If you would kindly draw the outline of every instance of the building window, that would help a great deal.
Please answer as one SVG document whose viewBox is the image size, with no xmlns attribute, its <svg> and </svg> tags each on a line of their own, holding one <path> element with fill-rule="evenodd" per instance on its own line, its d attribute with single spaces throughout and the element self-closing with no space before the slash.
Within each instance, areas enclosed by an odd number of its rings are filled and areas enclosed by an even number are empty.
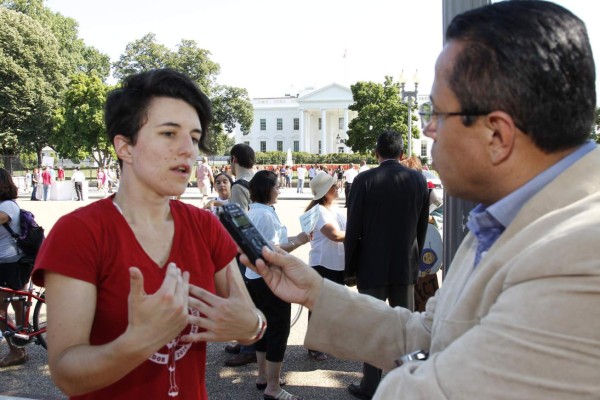
<svg viewBox="0 0 600 400">
<path fill-rule="evenodd" d="M 318 118 L 318 129 L 321 130 L 322 128 L 322 119 L 320 118 Z"/>
<path fill-rule="evenodd" d="M 337 120 L 339 120 L 338 125 L 339 130 L 344 129 L 344 119 L 345 118 L 341 117 Z"/>
<path fill-rule="evenodd" d="M 293 149 L 294 152 L 298 152 L 300 151 L 299 146 L 299 141 L 294 141 L 293 143 L 293 147 L 294 151 Z"/>
<path fill-rule="evenodd" d="M 299 118 L 294 118 L 293 121 L 293 128 L 295 131 L 299 130 Z"/>
<path fill-rule="evenodd" d="M 266 152 L 266 141 L 260 141 L 260 151 L 262 152 Z"/>
<path fill-rule="evenodd" d="M 250 142 L 249 141 L 245 141 L 244 144 L 249 146 L 250 144 Z"/>
<path fill-rule="evenodd" d="M 276 143 L 277 147 L 277 151 L 283 151 L 283 141 L 277 141 Z"/>
<path fill-rule="evenodd" d="M 283 130 L 283 122 L 282 118 L 277 118 L 277 130 Z"/>
<path fill-rule="evenodd" d="M 423 140 L 422 142 L 421 140 L 421 157 L 427 157 L 427 141 Z"/>
<path fill-rule="evenodd" d="M 321 154 L 322 152 L 322 144 L 320 139 L 318 142 L 318 154 Z"/>
<path fill-rule="evenodd" d="M 266 130 L 266 119 L 260 119 L 260 130 L 262 131 Z"/>
<path fill-rule="evenodd" d="M 338 147 L 338 153 L 344 153 L 344 147 Z"/>
</svg>

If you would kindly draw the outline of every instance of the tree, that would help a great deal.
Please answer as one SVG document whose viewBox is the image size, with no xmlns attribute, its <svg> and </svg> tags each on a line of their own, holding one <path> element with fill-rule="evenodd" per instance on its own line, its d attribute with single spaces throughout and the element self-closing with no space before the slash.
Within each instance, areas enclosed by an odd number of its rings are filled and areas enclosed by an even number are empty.
<svg viewBox="0 0 600 400">
<path fill-rule="evenodd" d="M 59 53 L 66 65 L 66 69 L 72 74 L 78 71 L 85 72 L 90 72 L 95 70 L 103 80 L 107 79 L 110 73 L 110 58 L 105 54 L 101 53 L 95 48 L 86 46 L 82 39 L 78 37 L 78 22 L 72 18 L 64 16 L 51 10 L 43 5 L 43 0 L 0 0 L 0 5 L 12 10 L 26 15 L 39 22 L 41 25 L 50 30 L 59 43 Z"/>
<path fill-rule="evenodd" d="M 58 105 L 60 95 L 66 84 L 67 67 L 60 53 L 60 46 L 54 35 L 35 20 L 21 13 L 0 6 L 0 80 L 0 136 L 2 140 L 0 144 L 6 155 L 18 153 L 19 147 L 30 150 L 35 149 L 40 163 L 41 149 L 48 144 L 48 136 L 51 131 L 53 114 Z"/>
<path fill-rule="evenodd" d="M 173 54 L 171 67 L 184 72 L 197 83 L 200 88 L 207 96 L 212 97 L 212 93 L 213 89 L 216 85 L 216 77 L 220 72 L 220 65 L 210 60 L 210 51 L 198 48 L 197 43 L 192 40 L 183 40 L 177 46 L 177 52 Z"/>
<path fill-rule="evenodd" d="M 55 125 L 53 137 L 53 142 L 58 153 L 64 158 L 68 158 L 76 162 L 90 156 L 100 165 L 108 165 L 115 156 L 112 144 L 108 141 L 103 116 L 103 109 L 109 88 L 96 73 L 78 73 L 72 77 L 64 96 L 64 106 L 57 110 L 54 121 Z"/>
<path fill-rule="evenodd" d="M 194 40 L 182 40 L 176 47 L 176 51 L 171 51 L 165 46 L 157 42 L 154 34 L 150 33 L 140 39 L 128 44 L 125 52 L 114 65 L 114 76 L 120 80 L 131 74 L 142 72 L 150 69 L 167 67 L 179 70 L 187 74 L 211 100 L 213 109 L 213 121 L 209 143 L 210 150 L 216 154 L 224 154 L 234 145 L 234 139 L 228 135 L 238 124 L 244 133 L 249 133 L 253 120 L 253 108 L 246 89 L 216 84 L 216 78 L 220 70 L 219 65 L 210 59 L 210 52 L 199 48 Z"/>
<path fill-rule="evenodd" d="M 249 133 L 253 120 L 253 108 L 246 89 L 239 88 L 228 86 L 217 86 L 214 92 L 212 103 L 214 120 L 213 129 L 214 136 L 211 139 L 210 149 L 216 154 L 226 154 L 229 149 L 235 144 L 234 138 L 229 136 L 238 124 L 243 134 Z"/>
<path fill-rule="evenodd" d="M 68 76 L 78 71 L 89 72 L 94 71 L 105 80 L 110 75 L 110 58 L 92 47 L 86 47 L 83 41 L 78 38 L 78 25 L 75 20 L 54 12 L 43 6 L 43 0 L 0 0 L 0 20 L 0 88 L 0 146 L 4 152 L 28 154 L 34 151 L 37 155 L 37 164 L 41 164 L 41 149 L 47 145 L 53 145 L 50 140 L 55 115 L 62 102 L 62 93 L 68 81 Z"/>
<path fill-rule="evenodd" d="M 114 71 L 113 76 L 121 81 L 127 76 L 133 74 L 152 69 L 168 67 L 171 63 L 171 51 L 165 46 L 156 42 L 156 36 L 150 33 L 139 39 L 126 45 L 125 53 L 120 56 L 118 61 L 113 64 Z"/>
<path fill-rule="evenodd" d="M 408 117 L 408 106 L 401 101 L 398 83 L 394 83 L 392 77 L 386 76 L 383 84 L 371 82 L 358 82 L 351 86 L 354 102 L 348 109 L 358 112 L 358 116 L 351 121 L 348 126 L 348 139 L 346 143 L 354 152 L 369 153 L 375 148 L 377 138 L 384 130 L 392 130 L 402 133 L 405 149 L 407 145 L 408 133 L 407 121 Z M 413 123 L 418 121 L 416 112 L 414 111 L 412 133 L 415 138 L 419 138 L 419 130 Z"/>
</svg>

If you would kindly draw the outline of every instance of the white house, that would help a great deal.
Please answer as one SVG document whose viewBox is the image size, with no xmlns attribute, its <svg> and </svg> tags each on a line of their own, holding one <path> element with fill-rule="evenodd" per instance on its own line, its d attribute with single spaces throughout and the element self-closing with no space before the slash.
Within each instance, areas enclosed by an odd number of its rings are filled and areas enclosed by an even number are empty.
<svg viewBox="0 0 600 400">
<path fill-rule="evenodd" d="M 317 89 L 310 88 L 298 94 L 287 94 L 283 97 L 258 98 L 252 99 L 254 110 L 254 121 L 249 133 L 245 136 L 237 126 L 234 132 L 235 143 L 247 143 L 256 151 L 300 151 L 316 154 L 339 153 L 352 153 L 351 149 L 344 144 L 347 137 L 348 124 L 358 113 L 347 108 L 353 103 L 352 93 L 349 88 L 336 83 Z M 423 137 L 423 140 L 416 139 L 412 141 L 413 153 L 418 155 L 430 157 L 431 141 Z M 429 96 L 419 96 L 419 102 L 427 101 Z"/>
</svg>

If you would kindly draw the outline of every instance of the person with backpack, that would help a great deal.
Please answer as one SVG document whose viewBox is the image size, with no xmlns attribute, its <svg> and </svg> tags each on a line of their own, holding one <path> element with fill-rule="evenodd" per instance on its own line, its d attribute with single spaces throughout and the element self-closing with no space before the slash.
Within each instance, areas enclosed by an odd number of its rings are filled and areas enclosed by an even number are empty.
<svg viewBox="0 0 600 400">
<path fill-rule="evenodd" d="M 23 274 L 25 271 L 28 279 L 31 269 L 24 271 L 25 267 L 18 262 L 22 254 L 11 234 L 7 229 L 0 228 L 0 286 L 6 286 L 16 290 L 22 289 L 27 281 L 23 282 Z M 0 224 L 8 223 L 11 229 L 15 232 L 20 232 L 20 208 L 14 200 L 18 197 L 18 189 L 14 183 L 12 178 L 7 170 L 0 168 Z M 23 348 L 17 348 L 8 341 L 9 353 L 0 359 L 0 368 L 23 364 L 28 360 L 27 351 Z M 0 315 L 6 316 L 8 311 L 8 303 L 4 301 L 6 295 L 0 292 Z M 13 307 L 15 311 L 15 317 L 19 322 L 23 317 L 21 307 Z M 0 323 L 0 329 L 3 333 L 6 329 L 5 323 Z"/>
<path fill-rule="evenodd" d="M 253 149 L 247 144 L 240 143 L 233 146 L 230 152 L 230 161 L 232 169 L 232 173 L 236 178 L 231 190 L 231 195 L 230 202 L 239 204 L 244 211 L 248 211 L 250 202 L 249 183 L 254 175 L 253 169 L 255 161 L 255 154 Z"/>
<path fill-rule="evenodd" d="M 254 176 L 255 152 L 248 144 L 240 143 L 233 146 L 230 151 L 230 162 L 232 170 L 232 174 L 235 175 L 236 179 L 231 188 L 230 202 L 238 204 L 245 212 L 249 211 L 250 200 L 249 183 Z M 239 344 L 225 346 L 225 352 L 234 355 L 225 361 L 225 365 L 233 367 L 246 365 L 257 361 L 255 349 L 253 345 L 247 346 L 242 346 Z M 239 265 L 241 273 L 244 274 L 245 270 L 245 266 L 240 263 Z"/>
</svg>

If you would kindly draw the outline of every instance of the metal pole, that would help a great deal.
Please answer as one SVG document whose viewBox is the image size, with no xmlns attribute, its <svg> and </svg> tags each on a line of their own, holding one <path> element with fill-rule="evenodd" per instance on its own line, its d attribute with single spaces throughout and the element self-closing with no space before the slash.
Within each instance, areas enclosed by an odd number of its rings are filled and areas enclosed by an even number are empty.
<svg viewBox="0 0 600 400">
<path fill-rule="evenodd" d="M 412 155 L 412 97 L 410 94 L 408 97 L 408 157 L 409 159 Z"/>
<path fill-rule="evenodd" d="M 468 231 L 465 225 L 470 211 L 475 205 L 475 203 L 447 195 L 446 190 L 444 193 L 444 201 L 443 252 L 444 268 L 443 273 L 444 279 L 448 272 L 452 260 L 457 250 Z M 444 33 L 453 17 L 471 9 L 480 7 L 491 3 L 491 0 L 443 0 L 443 19 Z"/>
</svg>

